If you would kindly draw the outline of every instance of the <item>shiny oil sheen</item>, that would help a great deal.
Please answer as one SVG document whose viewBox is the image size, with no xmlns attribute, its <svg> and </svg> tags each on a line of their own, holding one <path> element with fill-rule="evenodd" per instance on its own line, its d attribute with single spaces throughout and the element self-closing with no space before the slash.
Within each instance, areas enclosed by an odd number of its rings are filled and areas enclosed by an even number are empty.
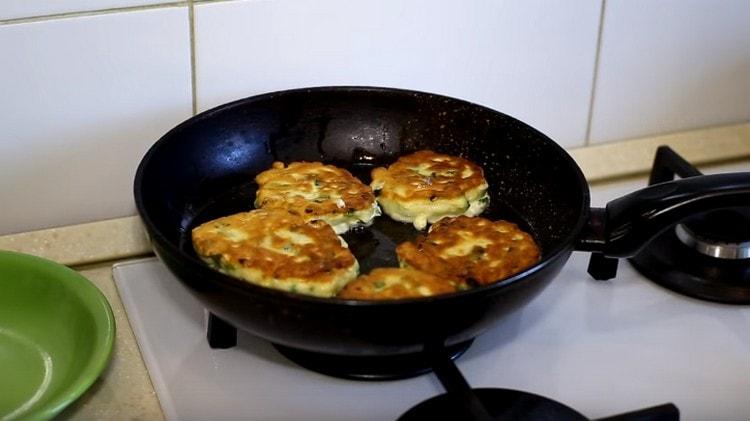
<svg viewBox="0 0 750 421">
<path fill-rule="evenodd" d="M 134 183 L 136 204 L 158 255 L 208 310 L 234 326 L 286 347 L 334 355 L 383 356 L 420 352 L 427 341 L 440 341 L 450 346 L 470 340 L 539 293 L 558 272 L 574 248 L 574 240 L 587 219 L 589 207 L 588 187 L 578 166 L 562 148 L 539 131 L 505 114 L 468 102 L 432 94 L 386 88 L 334 87 L 292 90 L 261 95 L 226 104 L 193 117 L 164 135 L 142 159 Z M 484 216 L 509 219 L 533 234 L 542 250 L 542 262 L 520 274 L 496 284 L 447 296 L 379 303 L 310 297 L 267 289 L 220 274 L 206 267 L 192 251 L 190 230 L 198 224 L 214 218 L 252 209 L 256 187 L 253 178 L 276 161 L 320 161 L 345 168 L 368 184 L 373 167 L 389 164 L 404 154 L 424 149 L 463 157 L 482 167 L 489 186 L 490 206 Z M 345 235 L 364 273 L 375 267 L 396 265 L 395 245 L 418 235 L 414 227 L 380 216 L 371 227 Z"/>
</svg>

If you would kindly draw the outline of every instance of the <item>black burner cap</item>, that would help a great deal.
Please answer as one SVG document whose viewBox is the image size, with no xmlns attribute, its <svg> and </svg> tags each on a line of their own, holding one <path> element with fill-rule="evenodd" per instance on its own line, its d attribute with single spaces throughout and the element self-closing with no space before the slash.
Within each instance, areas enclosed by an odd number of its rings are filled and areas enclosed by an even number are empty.
<svg viewBox="0 0 750 421">
<path fill-rule="evenodd" d="M 481 419 L 523 421 L 588 421 L 589 419 L 575 410 L 563 404 L 548 398 L 530 393 L 516 390 L 495 388 L 480 388 L 471 390 L 487 412 L 478 417 Z M 477 418 L 469 414 L 462 397 L 451 393 L 446 393 L 424 401 L 410 409 L 401 416 L 397 421 L 471 420 Z M 659 405 L 598 419 L 598 421 L 678 421 L 680 417 L 679 409 L 671 402 Z"/>
<path fill-rule="evenodd" d="M 568 421 L 587 421 L 586 417 L 569 407 L 550 399 L 531 393 L 508 389 L 490 388 L 479 388 L 472 390 L 493 419 L 500 420 L 534 421 L 543 420 Z M 400 417 L 398 421 L 447 420 L 465 420 L 469 416 L 464 408 L 462 399 L 454 394 L 446 393 L 434 397 L 420 403 L 409 410 Z"/>
<path fill-rule="evenodd" d="M 686 245 L 677 236 L 674 229 L 668 229 L 656 238 L 636 256 L 629 260 L 640 273 L 654 282 L 679 293 L 699 299 L 731 304 L 750 304 L 750 261 L 746 259 L 721 259 L 705 255 Z"/>
<path fill-rule="evenodd" d="M 687 219 L 682 224 L 688 228 L 697 238 L 705 241 L 735 244 L 744 243 L 750 241 L 750 208 L 733 208 L 729 209 L 723 209 L 714 211 Z"/>
</svg>

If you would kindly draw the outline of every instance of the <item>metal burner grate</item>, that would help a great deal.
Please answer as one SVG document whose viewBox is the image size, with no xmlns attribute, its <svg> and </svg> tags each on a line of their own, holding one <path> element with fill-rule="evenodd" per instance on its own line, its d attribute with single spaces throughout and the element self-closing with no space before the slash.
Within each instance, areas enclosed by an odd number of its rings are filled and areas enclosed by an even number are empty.
<svg viewBox="0 0 750 421">
<path fill-rule="evenodd" d="M 722 209 L 688 218 L 660 235 L 630 261 L 639 272 L 654 282 L 679 293 L 703 300 L 735 304 L 750 304 L 750 227 L 750 206 L 746 207 Z M 649 181 L 649 185 L 670 181 L 676 176 L 684 178 L 702 175 L 694 166 L 668 147 L 663 146 L 658 149 Z"/>
</svg>

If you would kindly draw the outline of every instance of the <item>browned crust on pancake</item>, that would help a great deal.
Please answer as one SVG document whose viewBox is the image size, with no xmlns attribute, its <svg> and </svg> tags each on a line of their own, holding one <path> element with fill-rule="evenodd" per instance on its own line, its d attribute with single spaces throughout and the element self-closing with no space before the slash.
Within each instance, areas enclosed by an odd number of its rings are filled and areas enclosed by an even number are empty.
<svg viewBox="0 0 750 421">
<path fill-rule="evenodd" d="M 519 229 L 515 224 L 502 220 L 494 222 L 484 218 L 460 216 L 445 218 L 434 224 L 427 235 L 421 235 L 412 242 L 404 242 L 395 249 L 402 264 L 449 279 L 473 280 L 482 285 L 491 283 L 504 279 L 529 267 L 538 262 L 540 258 L 540 251 L 538 246 L 529 234 Z M 477 244 L 468 248 L 459 246 L 470 242 Z"/>
<path fill-rule="evenodd" d="M 259 186 L 256 196 L 255 204 L 256 208 L 273 209 L 283 209 L 293 214 L 302 216 L 306 220 L 313 220 L 325 215 L 345 214 L 371 208 L 376 200 L 371 188 L 363 183 L 346 170 L 332 165 L 325 165 L 319 162 L 293 162 L 286 166 L 281 162 L 274 162 L 271 169 L 261 172 L 255 179 Z M 301 192 L 309 196 L 304 197 Z"/>
<path fill-rule="evenodd" d="M 466 192 L 487 185 L 481 167 L 464 158 L 438 153 L 428 150 L 421 150 L 409 155 L 402 156 L 387 168 L 379 167 L 372 171 L 372 186 L 383 186 L 378 196 L 394 200 L 403 201 L 452 199 L 463 196 Z M 467 175 L 470 170 L 471 174 Z"/>
<path fill-rule="evenodd" d="M 362 275 L 350 282 L 336 296 L 343 299 L 368 300 L 381 300 L 413 298 L 452 293 L 458 290 L 456 283 L 428 273 L 409 268 L 376 268 L 366 275 Z"/>
<path fill-rule="evenodd" d="M 219 218 L 208 222 L 193 229 L 192 234 L 194 248 L 200 256 L 214 260 L 221 267 L 226 267 L 230 270 L 234 267 L 251 268 L 261 271 L 264 277 L 276 279 L 301 278 L 308 282 L 329 282 L 337 277 L 341 271 L 351 267 L 356 261 L 350 250 L 342 245 L 339 238 L 328 224 L 322 221 L 306 222 L 300 217 L 281 210 L 260 209 Z M 305 236 L 311 240 L 302 244 L 291 239 L 295 235 Z M 239 236 L 230 234 L 237 231 L 242 232 Z M 286 247 L 287 253 L 282 252 Z"/>
</svg>

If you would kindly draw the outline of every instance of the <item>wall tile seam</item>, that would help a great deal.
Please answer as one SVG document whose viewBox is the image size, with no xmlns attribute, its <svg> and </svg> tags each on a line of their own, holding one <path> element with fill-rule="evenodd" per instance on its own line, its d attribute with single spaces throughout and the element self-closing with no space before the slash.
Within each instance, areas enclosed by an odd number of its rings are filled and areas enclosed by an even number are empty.
<svg viewBox="0 0 750 421">
<path fill-rule="evenodd" d="M 111 14 L 176 7 L 188 7 L 189 15 L 190 59 L 192 112 L 193 116 L 198 113 L 196 54 L 195 6 L 205 4 L 237 2 L 241 0 L 186 0 L 188 1 L 167 2 L 155 4 L 82 11 L 0 20 L 0 26 L 81 17 Z M 597 37 L 588 113 L 584 140 L 583 145 L 588 147 L 591 143 L 590 135 L 593 116 L 599 65 L 606 0 L 601 0 L 601 5 Z"/>
<path fill-rule="evenodd" d="M 197 43 L 196 20 L 196 6 L 207 5 L 218 3 L 223 3 L 242 2 L 247 0 L 187 0 L 187 4 L 189 13 L 190 47 L 190 61 L 191 83 L 192 109 L 193 116 L 199 114 L 198 87 L 197 66 Z"/>
<path fill-rule="evenodd" d="M 194 3 L 199 4 L 223 3 L 232 2 L 240 2 L 257 1 L 255 0 L 190 0 Z"/>
<path fill-rule="evenodd" d="M 195 6 L 195 0 L 188 0 L 188 7 L 189 31 L 190 53 L 190 65 L 191 87 L 191 98 L 192 116 L 198 115 L 197 81 L 197 73 L 196 41 Z"/>
<path fill-rule="evenodd" d="M 597 83 L 598 80 L 601 52 L 606 6 L 607 0 L 601 0 L 600 12 L 595 51 L 594 64 L 593 68 L 588 111 L 584 141 L 584 146 L 591 146 L 591 131 L 593 119 L 596 95 Z"/>
<path fill-rule="evenodd" d="M 28 23 L 69 19 L 92 16 L 116 14 L 121 13 L 127 13 L 148 10 L 185 7 L 188 6 L 188 1 L 175 1 L 173 2 L 165 2 L 156 4 L 132 6 L 110 8 L 89 10 L 41 15 L 18 18 L 0 19 L 0 26 L 5 26 Z"/>
</svg>

